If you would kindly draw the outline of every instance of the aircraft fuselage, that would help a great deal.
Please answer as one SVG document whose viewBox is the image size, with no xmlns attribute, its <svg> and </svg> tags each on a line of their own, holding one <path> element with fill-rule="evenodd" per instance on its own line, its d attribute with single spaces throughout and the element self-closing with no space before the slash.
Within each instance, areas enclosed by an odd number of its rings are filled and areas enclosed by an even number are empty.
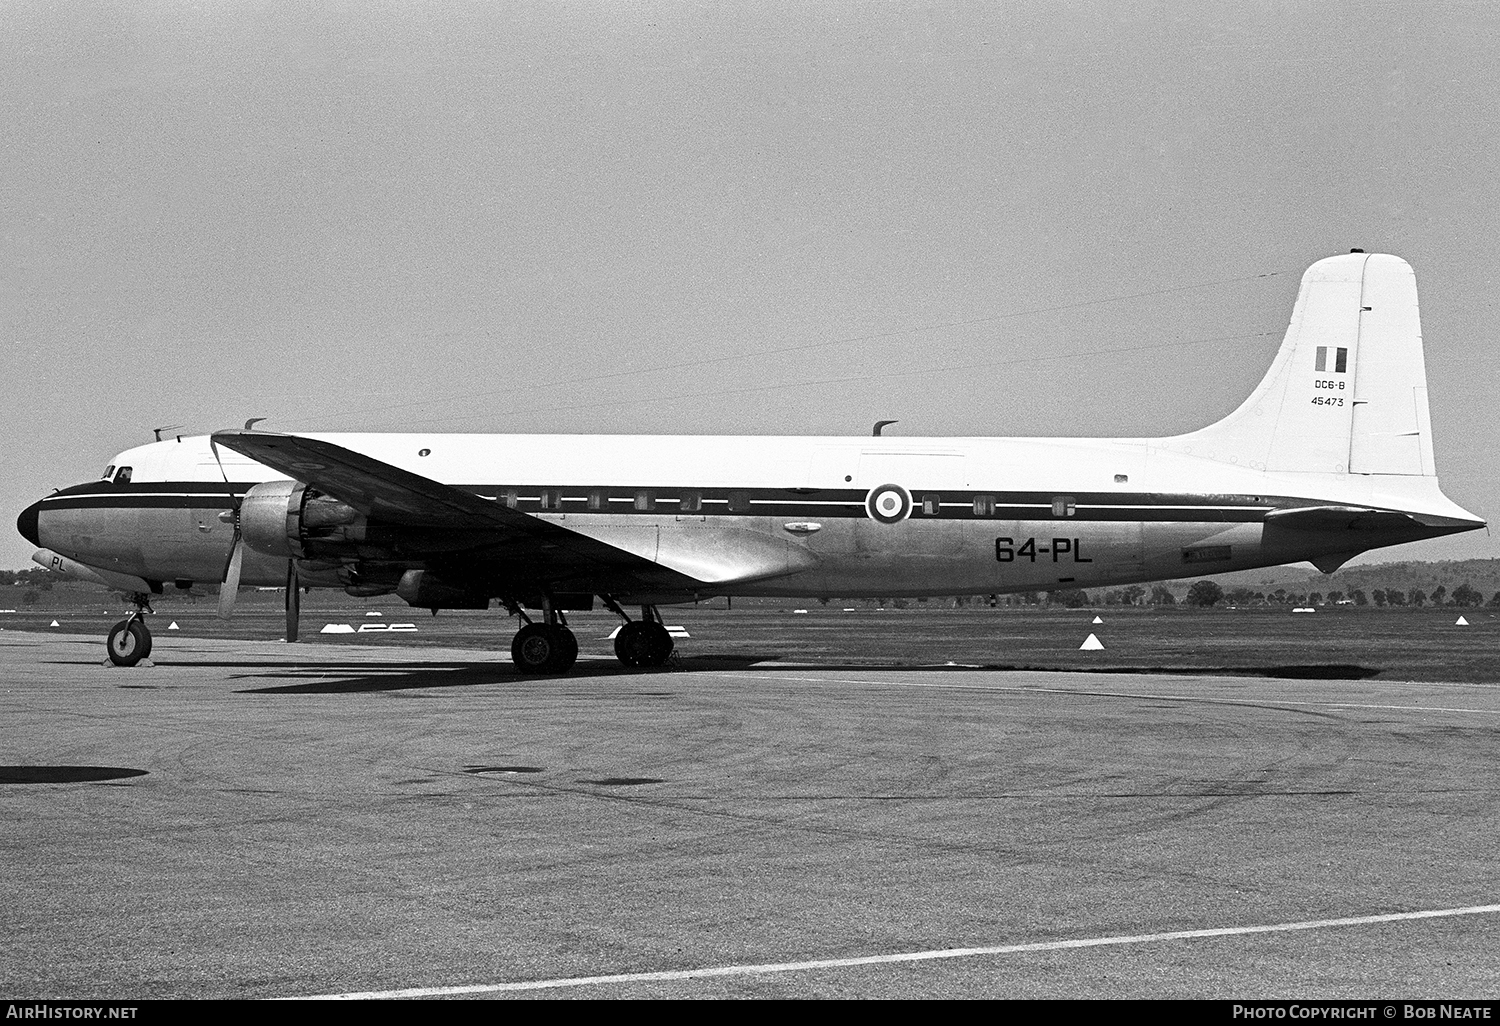
<svg viewBox="0 0 1500 1026">
<path fill-rule="evenodd" d="M 365 434 L 315 436 L 506 505 L 650 559 L 728 549 L 735 579 L 707 580 L 697 597 L 709 594 L 866 597 L 978 594 L 1093 587 L 1221 572 L 1350 553 L 1348 533 L 1266 531 L 1268 512 L 1312 506 L 1347 505 L 1422 514 L 1428 522 L 1392 543 L 1471 529 L 1476 522 L 1432 487 L 1378 475 L 1264 473 L 1154 448 L 1150 440 L 577 436 Z M 222 472 L 204 437 L 139 446 L 117 456 L 115 467 L 131 467 L 130 482 L 99 481 L 63 490 L 34 505 L 38 544 L 82 563 L 155 581 L 218 581 L 228 558 L 234 505 L 250 486 L 285 475 L 221 449 Z M 911 506 L 896 522 L 882 522 L 869 507 L 872 492 L 887 484 L 905 490 Z M 282 584 L 285 561 L 248 551 L 241 583 Z"/>
</svg>

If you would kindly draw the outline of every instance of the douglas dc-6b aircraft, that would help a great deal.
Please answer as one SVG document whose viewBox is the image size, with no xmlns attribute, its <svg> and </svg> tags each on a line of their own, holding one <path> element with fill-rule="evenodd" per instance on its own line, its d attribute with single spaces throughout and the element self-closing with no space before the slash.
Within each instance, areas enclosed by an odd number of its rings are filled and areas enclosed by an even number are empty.
<svg viewBox="0 0 1500 1026">
<path fill-rule="evenodd" d="M 561 673 L 573 666 L 578 649 L 565 614 L 600 602 L 627 621 L 616 636 L 615 654 L 626 665 L 659 666 L 673 649 L 656 607 L 713 596 L 860 597 L 977 594 L 1117 585 L 1308 560 L 1326 574 L 1365 550 L 1484 527 L 1440 492 L 1435 472 L 1414 273 L 1401 258 L 1357 251 L 1316 262 L 1304 275 L 1286 338 L 1261 384 L 1233 414 L 1199 431 L 1163 438 L 681 437 L 443 434 L 286 434 L 240 429 L 143 445 L 118 454 L 101 480 L 64 489 L 26 508 L 17 524 L 43 564 L 131 594 L 137 610 L 107 638 L 111 659 L 129 666 L 151 650 L 142 612 L 167 583 L 222 582 L 220 610 L 227 617 L 240 584 L 287 586 L 287 640 L 295 640 L 299 590 L 339 586 L 355 597 L 395 593 L 418 609 L 484 609 L 495 600 L 523 621 L 510 650 L 523 673 Z"/>
</svg>

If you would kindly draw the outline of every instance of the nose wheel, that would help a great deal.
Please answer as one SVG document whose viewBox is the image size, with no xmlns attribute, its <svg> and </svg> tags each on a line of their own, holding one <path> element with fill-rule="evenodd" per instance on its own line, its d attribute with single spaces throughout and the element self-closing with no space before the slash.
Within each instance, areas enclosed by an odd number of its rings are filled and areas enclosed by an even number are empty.
<svg viewBox="0 0 1500 1026">
<path fill-rule="evenodd" d="M 152 637 L 142 618 L 145 609 L 150 607 L 141 602 L 135 611 L 127 619 L 114 624 L 107 636 L 106 645 L 109 659 L 114 665 L 126 667 L 134 666 L 149 656 L 152 649 Z"/>
</svg>

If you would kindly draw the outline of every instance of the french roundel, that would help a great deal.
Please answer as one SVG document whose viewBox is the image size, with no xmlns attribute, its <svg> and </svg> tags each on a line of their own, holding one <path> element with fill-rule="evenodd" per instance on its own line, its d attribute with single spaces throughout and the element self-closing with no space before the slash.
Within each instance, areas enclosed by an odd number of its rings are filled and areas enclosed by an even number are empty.
<svg viewBox="0 0 1500 1026">
<path fill-rule="evenodd" d="M 883 523 L 893 524 L 905 520 L 911 514 L 912 504 L 910 494 L 901 486 L 893 484 L 883 484 L 872 489 L 867 496 L 866 509 L 871 518 Z"/>
</svg>

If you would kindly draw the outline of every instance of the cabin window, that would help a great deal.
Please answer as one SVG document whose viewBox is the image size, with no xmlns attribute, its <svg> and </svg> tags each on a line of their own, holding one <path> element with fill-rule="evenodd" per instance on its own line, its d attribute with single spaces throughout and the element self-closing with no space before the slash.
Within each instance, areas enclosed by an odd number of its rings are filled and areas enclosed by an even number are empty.
<svg viewBox="0 0 1500 1026">
<path fill-rule="evenodd" d="M 680 511 L 684 513 L 696 513 L 702 510 L 702 496 L 701 492 L 694 490 L 682 492 L 679 507 Z"/>
<path fill-rule="evenodd" d="M 519 499 L 518 494 L 518 490 L 514 488 L 510 488 L 505 490 L 498 496 L 505 506 L 512 509 L 517 508 Z"/>
<path fill-rule="evenodd" d="M 598 511 L 604 508 L 604 498 L 602 490 L 596 489 L 588 491 L 587 500 L 587 509 L 594 511 Z"/>
<path fill-rule="evenodd" d="M 102 476 L 102 480 L 110 480 L 115 472 L 115 465 L 109 465 L 105 470 Z"/>
<path fill-rule="evenodd" d="M 114 480 L 114 484 L 125 484 L 130 483 L 132 476 L 132 468 L 128 466 L 118 468 Z"/>
<path fill-rule="evenodd" d="M 654 490 L 646 489 L 639 489 L 635 491 L 634 500 L 634 509 L 642 511 L 649 511 L 655 508 L 656 499 Z"/>
<path fill-rule="evenodd" d="M 751 507 L 749 491 L 733 490 L 728 493 L 727 500 L 729 511 L 737 513 L 748 513 Z"/>
<path fill-rule="evenodd" d="M 976 495 L 973 500 L 973 515 L 977 517 L 991 517 L 995 515 L 996 509 L 996 497 L 992 495 Z"/>
<path fill-rule="evenodd" d="M 1124 474 L 1114 474 L 1114 483 L 1128 483 L 1128 475 Z"/>
<path fill-rule="evenodd" d="M 929 493 L 922 496 L 922 514 L 925 516 L 937 516 L 940 508 L 940 495 Z"/>
<path fill-rule="evenodd" d="M 540 505 L 542 510 L 556 510 L 561 508 L 562 503 L 560 490 L 556 489 L 544 489 L 540 489 Z"/>
<path fill-rule="evenodd" d="M 1052 501 L 1052 513 L 1054 517 L 1073 517 L 1076 513 L 1076 502 L 1073 496 L 1056 496 Z"/>
</svg>

